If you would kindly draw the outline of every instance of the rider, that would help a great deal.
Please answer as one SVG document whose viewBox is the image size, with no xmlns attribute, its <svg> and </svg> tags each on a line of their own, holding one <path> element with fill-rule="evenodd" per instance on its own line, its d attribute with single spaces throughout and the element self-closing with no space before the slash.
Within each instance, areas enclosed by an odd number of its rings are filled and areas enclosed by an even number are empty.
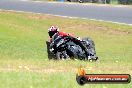
<svg viewBox="0 0 132 88">
<path fill-rule="evenodd" d="M 78 45 L 85 51 L 86 55 L 90 55 L 89 54 L 87 50 L 83 44 L 82 44 L 80 39 L 78 38 L 76 38 L 72 35 L 74 34 L 69 34 L 65 32 L 60 32 L 58 27 L 56 26 L 52 26 L 48 29 L 48 33 L 50 38 L 50 42 L 52 42 L 52 36 L 57 33 L 61 36 L 65 36 L 64 37 L 68 36 L 70 39 L 71 37 L 71 39 L 74 43 Z"/>
<path fill-rule="evenodd" d="M 48 33 L 50 38 L 50 42 L 53 40 L 51 40 L 53 35 L 57 33 L 61 36 L 65 36 L 63 37 L 68 36 L 72 36 L 70 37 L 74 36 L 72 34 L 68 34 L 65 32 L 60 32 L 58 27 L 56 26 L 52 26 L 48 29 Z"/>
</svg>

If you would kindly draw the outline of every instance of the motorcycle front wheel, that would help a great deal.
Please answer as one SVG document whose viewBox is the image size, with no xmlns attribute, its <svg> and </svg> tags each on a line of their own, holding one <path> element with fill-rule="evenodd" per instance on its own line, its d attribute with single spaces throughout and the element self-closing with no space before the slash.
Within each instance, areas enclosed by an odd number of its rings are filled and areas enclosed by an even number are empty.
<svg viewBox="0 0 132 88">
<path fill-rule="evenodd" d="M 65 59 L 69 58 L 69 57 L 66 52 L 67 51 L 62 51 L 64 52 L 56 52 L 56 59 L 60 60 L 61 59 Z"/>
</svg>

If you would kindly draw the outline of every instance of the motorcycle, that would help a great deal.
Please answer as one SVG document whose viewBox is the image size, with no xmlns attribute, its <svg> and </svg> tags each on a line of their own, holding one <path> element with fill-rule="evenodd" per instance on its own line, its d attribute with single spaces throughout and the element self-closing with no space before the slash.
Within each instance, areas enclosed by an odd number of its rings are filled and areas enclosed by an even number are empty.
<svg viewBox="0 0 132 88">
<path fill-rule="evenodd" d="M 93 41 L 91 41 L 93 40 L 89 38 L 85 38 L 80 41 L 81 40 L 79 40 L 89 53 L 87 54 L 79 45 L 72 41 L 72 38 L 69 36 L 64 36 L 66 37 L 61 36 L 57 33 L 52 37 L 52 41 L 51 43 L 47 42 L 45 43 L 47 43 L 47 47 L 48 57 L 50 59 L 54 58 L 55 59 L 66 59 L 70 58 L 72 59 L 76 58 L 82 60 L 96 60 L 99 58 L 97 57 L 96 56 L 95 47 L 94 47 L 95 45 Z"/>
</svg>

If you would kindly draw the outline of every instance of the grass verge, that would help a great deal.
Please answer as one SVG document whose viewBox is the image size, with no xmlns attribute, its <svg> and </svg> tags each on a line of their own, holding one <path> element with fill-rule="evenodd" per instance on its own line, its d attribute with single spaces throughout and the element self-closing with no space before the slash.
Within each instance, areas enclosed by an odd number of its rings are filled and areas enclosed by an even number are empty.
<svg viewBox="0 0 132 88">
<path fill-rule="evenodd" d="M 40 15 L 36 14 L 19 13 L 15 12 L 4 11 L 0 11 L 0 81 L 1 83 L 0 88 L 57 88 L 63 88 L 61 87 L 67 88 L 71 87 L 72 88 L 77 88 L 81 87 L 76 83 L 75 77 L 77 68 L 81 65 L 86 69 L 87 73 L 101 73 L 99 74 L 107 73 L 105 74 L 112 73 L 123 73 L 132 74 L 132 64 L 131 66 L 132 58 L 132 30 L 132 26 L 115 24 L 111 23 L 95 21 L 79 19 L 74 19 L 64 18 L 53 16 L 41 14 Z M 89 62 L 69 60 L 67 61 L 49 61 L 47 57 L 46 46 L 45 42 L 48 38 L 47 30 L 51 25 L 55 25 L 59 26 L 60 30 L 65 32 L 74 33 L 75 36 L 85 37 L 89 36 L 95 41 L 97 54 L 99 57 L 100 61 L 96 62 Z M 128 84 L 116 84 L 112 85 L 108 84 L 84 85 L 84 88 L 90 87 L 91 88 L 118 88 L 116 87 L 123 88 L 132 88 L 132 83 Z"/>
</svg>

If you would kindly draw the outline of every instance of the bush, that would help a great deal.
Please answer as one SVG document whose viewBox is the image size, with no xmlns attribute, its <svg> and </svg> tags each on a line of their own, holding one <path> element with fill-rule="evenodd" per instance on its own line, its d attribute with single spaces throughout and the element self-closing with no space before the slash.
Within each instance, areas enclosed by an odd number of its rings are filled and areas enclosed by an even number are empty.
<svg viewBox="0 0 132 88">
<path fill-rule="evenodd" d="M 118 0 L 118 3 L 121 4 L 132 4 L 132 0 Z"/>
<path fill-rule="evenodd" d="M 132 0 L 128 0 L 128 4 L 132 4 Z"/>
</svg>

